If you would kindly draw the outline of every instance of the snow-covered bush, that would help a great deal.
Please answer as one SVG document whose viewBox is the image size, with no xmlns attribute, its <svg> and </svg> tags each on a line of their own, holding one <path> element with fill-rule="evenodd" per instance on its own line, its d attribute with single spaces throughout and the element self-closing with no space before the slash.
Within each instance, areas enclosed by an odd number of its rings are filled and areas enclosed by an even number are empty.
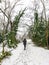
<svg viewBox="0 0 49 65">
<path fill-rule="evenodd" d="M 5 58 L 8 56 L 11 56 L 11 52 L 7 51 L 5 52 L 3 53 L 5 54 L 1 53 L 0 56 L 0 62 Z"/>
<path fill-rule="evenodd" d="M 48 32 L 47 29 L 46 29 L 47 27 L 47 23 L 46 25 L 47 20 L 46 22 L 45 20 L 42 15 L 39 19 L 38 14 L 37 10 L 34 15 L 34 24 L 31 28 L 30 30 L 32 38 L 31 36 L 31 38 L 37 45 L 44 46 L 44 47 L 48 45 L 47 44 L 48 39 L 46 39 L 47 34 L 46 34 L 46 31 L 47 31 L 48 34 Z"/>
</svg>

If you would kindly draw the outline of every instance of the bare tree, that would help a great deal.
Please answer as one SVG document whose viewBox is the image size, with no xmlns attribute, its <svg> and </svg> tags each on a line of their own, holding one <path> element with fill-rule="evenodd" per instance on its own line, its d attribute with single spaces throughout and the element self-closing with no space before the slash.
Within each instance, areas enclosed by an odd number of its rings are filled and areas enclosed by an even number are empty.
<svg viewBox="0 0 49 65">
<path fill-rule="evenodd" d="M 43 6 L 43 12 L 45 16 L 45 21 L 46 19 L 46 10 L 44 0 L 41 0 L 41 2 Z"/>
<path fill-rule="evenodd" d="M 13 3 L 11 8 L 10 1 L 10 0 L 7 1 L 9 2 L 6 1 L 8 0 L 5 0 L 4 1 L 4 9 L 2 8 L 0 8 L 1 13 L 3 13 L 4 22 L 2 24 L 3 24 L 3 29 L 2 33 L 3 37 L 3 42 L 2 49 L 3 47 L 2 51 L 3 55 L 5 51 L 4 49 L 5 45 L 4 44 L 4 37 L 7 32 L 8 32 L 8 27 L 10 23 L 11 29 L 12 31 L 12 26 L 11 15 L 12 11 L 16 5 L 18 1 L 19 2 L 21 0 L 15 1 L 14 5 Z M 7 24 L 5 26 L 5 23 L 4 23 L 6 20 L 7 17 Z M 7 2 L 8 4 L 8 5 L 7 7 Z M 1 2 L 1 1 L 0 0 L 0 2 Z"/>
<path fill-rule="evenodd" d="M 8 0 L 4 0 L 4 5 L 5 3 L 4 9 L 0 8 L 0 10 L 4 15 L 4 22 L 5 20 L 5 16 L 7 19 L 7 23 L 6 28 L 6 32 L 7 34 L 9 23 L 10 25 L 12 30 L 12 23 L 11 18 L 11 14 L 13 10 L 16 5 L 20 0 L 16 0 L 14 4 L 13 3 L 11 8 L 10 0 L 7 1 Z M 6 3 L 6 1 L 8 4 L 8 7 Z"/>
</svg>

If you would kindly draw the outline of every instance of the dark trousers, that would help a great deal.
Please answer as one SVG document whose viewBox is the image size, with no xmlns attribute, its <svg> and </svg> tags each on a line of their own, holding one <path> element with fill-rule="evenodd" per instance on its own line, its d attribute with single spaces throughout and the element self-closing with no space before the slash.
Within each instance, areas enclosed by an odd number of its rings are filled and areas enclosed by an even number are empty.
<svg viewBox="0 0 49 65">
<path fill-rule="evenodd" d="M 26 50 L 26 45 L 24 45 L 24 50 Z"/>
</svg>

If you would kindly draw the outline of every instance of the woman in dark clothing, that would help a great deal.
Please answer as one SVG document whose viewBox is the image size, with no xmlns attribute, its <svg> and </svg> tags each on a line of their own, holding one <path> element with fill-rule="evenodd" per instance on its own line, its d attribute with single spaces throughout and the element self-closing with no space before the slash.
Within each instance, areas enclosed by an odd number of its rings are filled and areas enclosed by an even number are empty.
<svg viewBox="0 0 49 65">
<path fill-rule="evenodd" d="M 26 44 L 27 42 L 25 38 L 24 37 L 23 44 L 24 46 L 24 50 L 26 50 Z"/>
</svg>

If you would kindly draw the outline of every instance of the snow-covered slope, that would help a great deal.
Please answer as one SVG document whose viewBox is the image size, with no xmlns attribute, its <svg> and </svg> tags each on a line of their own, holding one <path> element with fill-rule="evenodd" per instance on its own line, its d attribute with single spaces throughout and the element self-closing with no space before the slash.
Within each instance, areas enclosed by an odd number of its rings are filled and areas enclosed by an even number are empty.
<svg viewBox="0 0 49 65">
<path fill-rule="evenodd" d="M 27 42 L 27 47 L 25 51 L 23 48 L 23 43 L 18 44 L 18 47 L 12 51 L 12 56 L 8 58 L 3 60 L 1 64 L 2 65 L 49 65 L 49 50 L 43 49 L 45 48 L 37 47 L 32 43 L 30 39 L 28 39 Z"/>
</svg>

